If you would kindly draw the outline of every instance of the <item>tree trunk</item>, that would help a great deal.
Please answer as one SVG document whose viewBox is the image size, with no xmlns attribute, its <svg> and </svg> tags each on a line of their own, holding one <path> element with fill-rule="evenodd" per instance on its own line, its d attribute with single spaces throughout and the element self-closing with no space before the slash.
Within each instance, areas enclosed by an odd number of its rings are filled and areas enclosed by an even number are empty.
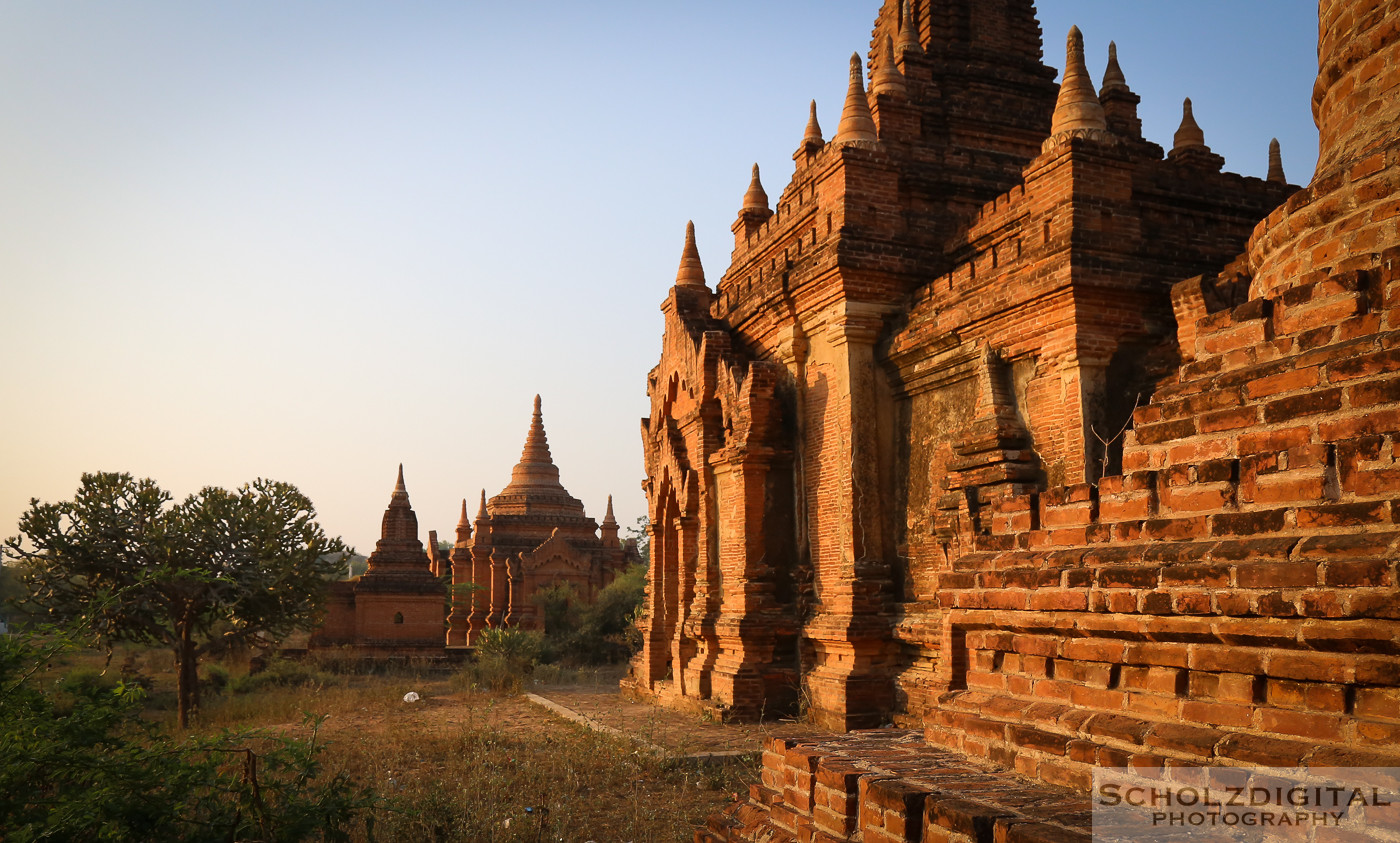
<svg viewBox="0 0 1400 843">
<path fill-rule="evenodd" d="M 180 638 L 176 648 L 177 684 L 177 721 L 180 729 L 188 729 L 191 714 L 198 709 L 198 681 L 196 648 L 189 626 L 181 626 L 180 631 Z"/>
</svg>

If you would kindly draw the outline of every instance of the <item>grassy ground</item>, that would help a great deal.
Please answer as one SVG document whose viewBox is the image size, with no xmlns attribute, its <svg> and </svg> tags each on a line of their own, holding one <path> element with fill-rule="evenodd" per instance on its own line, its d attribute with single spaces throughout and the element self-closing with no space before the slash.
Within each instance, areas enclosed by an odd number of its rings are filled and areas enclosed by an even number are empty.
<svg viewBox="0 0 1400 843">
<path fill-rule="evenodd" d="M 196 728 L 203 731 L 263 729 L 292 734 L 305 731 L 304 713 L 326 716 L 320 728 L 326 770 L 345 770 L 358 781 L 375 787 L 387 800 L 372 820 L 375 839 L 396 841 L 679 841 L 692 839 L 694 829 L 757 779 L 754 759 L 711 765 L 660 759 L 627 740 L 598 734 L 544 712 L 517 693 L 489 693 L 469 672 L 446 673 L 423 664 L 406 664 L 375 674 L 330 669 L 342 665 L 284 662 L 253 678 L 238 664 L 210 665 L 203 673 L 215 680 L 206 689 Z M 174 730 L 173 693 L 169 656 L 159 651 L 119 652 L 96 682 L 115 677 L 122 669 L 151 683 L 149 716 Z M 608 673 L 547 670 L 523 683 L 528 690 L 536 682 L 607 683 Z M 100 657 L 72 653 L 55 672 L 100 671 Z M 409 704 L 402 698 L 410 690 L 422 698 Z"/>
</svg>

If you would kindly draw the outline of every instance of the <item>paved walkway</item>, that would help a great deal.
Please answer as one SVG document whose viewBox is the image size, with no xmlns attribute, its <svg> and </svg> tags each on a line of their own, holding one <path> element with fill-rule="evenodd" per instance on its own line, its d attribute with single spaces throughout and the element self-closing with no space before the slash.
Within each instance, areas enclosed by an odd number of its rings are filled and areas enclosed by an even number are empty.
<svg viewBox="0 0 1400 843">
<path fill-rule="evenodd" d="M 615 687 L 545 686 L 533 688 L 527 696 L 534 703 L 596 730 L 626 736 L 661 754 L 699 758 L 720 758 L 759 751 L 765 738 L 773 736 L 803 738 L 824 734 L 810 726 L 787 719 L 755 724 L 723 724 L 705 720 L 695 715 L 625 698 Z"/>
</svg>

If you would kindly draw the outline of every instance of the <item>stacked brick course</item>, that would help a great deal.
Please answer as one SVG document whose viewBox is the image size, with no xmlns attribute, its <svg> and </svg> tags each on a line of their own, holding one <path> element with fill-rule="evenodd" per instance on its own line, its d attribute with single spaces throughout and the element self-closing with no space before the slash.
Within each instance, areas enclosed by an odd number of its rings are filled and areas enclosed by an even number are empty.
<svg viewBox="0 0 1400 843">
<path fill-rule="evenodd" d="M 705 286 L 692 239 L 667 304 L 662 360 L 649 379 L 653 414 L 643 424 L 656 555 L 642 652 L 631 678 L 638 691 L 754 717 L 803 698 L 816 721 L 838 731 L 895 721 L 922 729 L 926 743 L 1055 786 L 1083 789 L 1094 766 L 1400 764 L 1400 268 L 1400 142 L 1400 0 L 1322 1 L 1316 113 L 1323 143 L 1318 170 L 1307 189 L 1224 173 L 1187 108 L 1169 154 L 1140 136 L 1135 97 L 1115 59 L 1095 100 L 1073 31 L 1059 100 L 1040 57 L 1032 4 L 935 1 L 880 9 L 871 45 L 872 92 L 854 83 L 834 142 L 807 131 L 792 180 L 771 211 L 748 198 L 736 224 L 733 262 L 713 293 Z M 863 791 L 818 800 L 820 763 L 786 755 L 770 774 L 806 784 L 786 796 L 773 780 L 710 832 L 719 839 L 1010 839 L 1033 831 L 1024 819 L 931 824 L 948 789 L 894 786 L 867 818 Z M 1045 818 L 1034 839 L 1074 839 L 1076 824 Z M 860 737 L 825 752 L 874 764 Z M 859 97 L 874 120 L 874 138 L 859 134 Z M 820 820 L 837 800 L 841 822 Z"/>
</svg>

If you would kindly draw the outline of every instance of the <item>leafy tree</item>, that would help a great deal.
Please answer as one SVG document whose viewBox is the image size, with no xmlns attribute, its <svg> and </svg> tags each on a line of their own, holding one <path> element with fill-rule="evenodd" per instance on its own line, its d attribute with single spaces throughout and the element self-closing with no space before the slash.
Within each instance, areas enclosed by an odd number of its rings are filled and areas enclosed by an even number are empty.
<svg viewBox="0 0 1400 843">
<path fill-rule="evenodd" d="M 558 639 L 574 634 L 578 630 L 580 601 L 572 585 L 566 581 L 560 581 L 549 586 L 538 588 L 533 596 L 533 601 L 538 608 L 543 625 L 544 634 L 548 637 Z"/>
<path fill-rule="evenodd" d="M 348 560 L 348 571 L 338 571 L 334 579 L 353 579 L 364 574 L 367 570 L 368 564 L 368 557 L 357 554 L 351 554 Z"/>
<path fill-rule="evenodd" d="M 573 663 L 611 663 L 626 659 L 641 643 L 633 623 L 644 597 L 646 567 L 640 564 L 632 566 L 600 591 L 592 604 L 582 604 L 573 588 L 566 582 L 537 590 L 533 597 L 544 623 L 544 631 L 550 646 L 547 656 Z"/>
<path fill-rule="evenodd" d="M 35 499 L 19 521 L 21 535 L 5 541 L 5 552 L 23 562 L 23 575 L 31 592 L 30 601 L 57 619 L 78 618 L 105 642 L 121 641 L 168 646 L 176 657 L 179 725 L 184 729 L 198 704 L 198 660 L 202 656 L 311 627 L 316 620 L 326 576 L 344 569 L 347 550 L 340 539 L 328 538 L 316 521 L 313 504 L 290 484 L 261 479 L 233 491 L 210 486 L 171 507 L 171 496 L 149 479 L 135 480 L 130 474 L 86 473 L 73 500 L 46 504 Z"/>
<path fill-rule="evenodd" d="M 637 550 L 643 565 L 649 565 L 650 559 L 650 540 L 647 530 L 649 523 L 649 516 L 643 515 L 637 518 L 634 526 L 626 528 L 625 538 L 635 541 Z"/>
<path fill-rule="evenodd" d="M 257 733 L 227 733 L 178 741 L 161 735 L 156 726 L 140 717 L 143 689 L 122 682 L 108 688 L 70 676 L 55 684 L 35 681 L 36 672 L 72 638 L 59 634 L 42 646 L 29 635 L 0 636 L 0 742 L 5 760 L 0 766 L 0 825 L 6 841 L 99 840 L 150 843 L 193 840 L 349 840 L 352 826 L 362 817 L 368 827 L 378 800 L 373 791 L 359 787 L 344 772 L 329 773 L 321 769 L 314 719 L 309 740 Z"/>
<path fill-rule="evenodd" d="M 610 662 L 628 659 L 640 647 L 641 639 L 635 623 L 644 601 L 647 565 L 643 563 L 631 566 L 600 591 L 595 601 L 585 612 L 582 625 L 583 634 L 600 643 L 599 648 Z"/>
<path fill-rule="evenodd" d="M 0 564 L 0 618 L 7 618 L 11 631 L 15 631 L 24 624 L 25 614 L 21 601 L 28 595 L 28 590 L 12 566 Z M 0 555 L 0 562 L 3 562 L 3 555 Z"/>
</svg>

